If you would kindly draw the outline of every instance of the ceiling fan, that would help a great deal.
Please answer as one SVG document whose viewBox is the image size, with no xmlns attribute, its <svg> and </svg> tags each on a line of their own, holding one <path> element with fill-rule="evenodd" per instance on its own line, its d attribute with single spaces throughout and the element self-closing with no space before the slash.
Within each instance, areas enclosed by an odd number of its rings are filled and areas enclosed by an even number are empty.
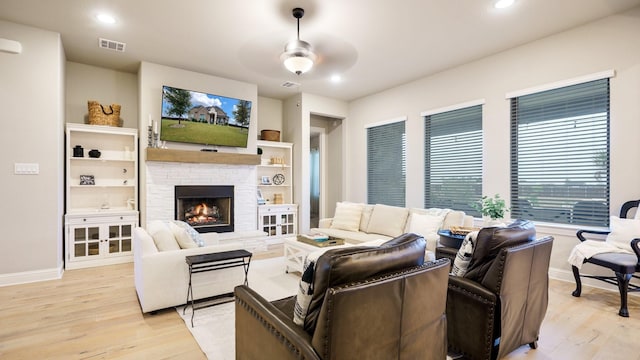
<svg viewBox="0 0 640 360">
<path fill-rule="evenodd" d="M 300 20 L 304 15 L 304 9 L 300 8 L 293 8 L 292 13 L 293 17 L 297 19 L 297 36 L 296 40 L 291 41 L 285 45 L 285 51 L 281 54 L 280 58 L 287 69 L 297 75 L 300 75 L 310 70 L 313 66 L 316 60 L 316 56 L 312 49 L 311 45 L 307 42 L 300 39 Z"/>
<path fill-rule="evenodd" d="M 300 38 L 300 21 L 305 15 L 312 16 L 315 22 L 330 21 L 318 17 L 320 13 L 305 12 L 304 8 L 294 7 L 289 10 L 282 9 L 281 14 L 289 19 L 294 18 L 297 23 L 297 31 L 295 39 L 287 41 L 288 30 L 280 30 L 272 32 L 262 32 L 256 37 L 251 39 L 241 46 L 238 55 L 239 61 L 246 67 L 261 75 L 281 80 L 288 75 L 303 78 L 307 81 L 326 78 L 336 74 L 341 74 L 355 64 L 358 57 L 357 52 L 353 46 L 342 38 L 331 33 L 314 31 L 304 33 L 304 40 Z M 291 64 L 296 66 L 288 69 L 286 64 Z M 280 27 L 275 23 L 274 28 Z"/>
</svg>

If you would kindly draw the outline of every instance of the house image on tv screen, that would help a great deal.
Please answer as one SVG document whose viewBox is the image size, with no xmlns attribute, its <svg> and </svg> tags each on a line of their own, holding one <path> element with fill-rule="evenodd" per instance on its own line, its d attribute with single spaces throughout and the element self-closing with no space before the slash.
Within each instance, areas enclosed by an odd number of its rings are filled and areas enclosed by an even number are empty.
<svg viewBox="0 0 640 360">
<path fill-rule="evenodd" d="M 207 107 L 199 105 L 190 109 L 188 117 L 192 121 L 201 122 L 205 122 L 209 124 L 224 125 L 228 125 L 229 121 L 229 117 L 224 110 L 217 106 L 211 106 Z"/>
</svg>

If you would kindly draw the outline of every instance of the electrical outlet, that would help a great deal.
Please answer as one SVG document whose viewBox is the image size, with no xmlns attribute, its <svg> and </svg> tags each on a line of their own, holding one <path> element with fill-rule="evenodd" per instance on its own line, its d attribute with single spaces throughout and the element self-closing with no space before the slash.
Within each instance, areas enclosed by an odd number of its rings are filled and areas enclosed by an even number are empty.
<svg viewBox="0 0 640 360">
<path fill-rule="evenodd" d="M 14 174 L 32 175 L 39 174 L 39 164 L 37 163 L 15 163 L 14 166 Z"/>
</svg>

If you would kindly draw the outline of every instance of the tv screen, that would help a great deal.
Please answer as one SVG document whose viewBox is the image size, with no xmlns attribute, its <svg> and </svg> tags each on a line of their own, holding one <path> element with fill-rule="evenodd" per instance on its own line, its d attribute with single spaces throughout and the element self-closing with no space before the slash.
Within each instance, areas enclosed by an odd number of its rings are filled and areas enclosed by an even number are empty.
<svg viewBox="0 0 640 360">
<path fill-rule="evenodd" d="M 160 140 L 164 141 L 234 147 L 247 147 L 247 143 L 252 105 L 251 101 L 210 94 L 167 86 L 163 86 L 162 93 L 162 105 L 160 135 Z"/>
</svg>

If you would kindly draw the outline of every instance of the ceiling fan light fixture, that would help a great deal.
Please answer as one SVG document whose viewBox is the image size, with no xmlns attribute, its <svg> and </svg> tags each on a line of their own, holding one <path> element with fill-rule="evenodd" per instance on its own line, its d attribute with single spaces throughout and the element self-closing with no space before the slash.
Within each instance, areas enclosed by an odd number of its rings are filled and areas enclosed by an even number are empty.
<svg viewBox="0 0 640 360">
<path fill-rule="evenodd" d="M 300 40 L 299 31 L 299 25 L 300 19 L 304 14 L 304 10 L 300 8 L 295 8 L 292 12 L 293 16 L 297 19 L 297 39 L 286 44 L 285 49 L 281 56 L 281 59 L 286 69 L 298 75 L 308 72 L 314 65 L 316 57 L 311 48 L 311 46 L 307 41 Z"/>
<path fill-rule="evenodd" d="M 316 59 L 315 54 L 311 51 L 311 47 L 309 43 L 298 39 L 290 42 L 285 46 L 285 50 L 281 57 L 285 67 L 290 71 L 298 75 L 299 75 L 308 71 L 313 67 Z"/>
<path fill-rule="evenodd" d="M 305 73 L 310 70 L 313 66 L 314 62 L 308 57 L 300 56 L 292 56 L 284 59 L 284 66 L 290 71 L 298 75 Z"/>
</svg>

